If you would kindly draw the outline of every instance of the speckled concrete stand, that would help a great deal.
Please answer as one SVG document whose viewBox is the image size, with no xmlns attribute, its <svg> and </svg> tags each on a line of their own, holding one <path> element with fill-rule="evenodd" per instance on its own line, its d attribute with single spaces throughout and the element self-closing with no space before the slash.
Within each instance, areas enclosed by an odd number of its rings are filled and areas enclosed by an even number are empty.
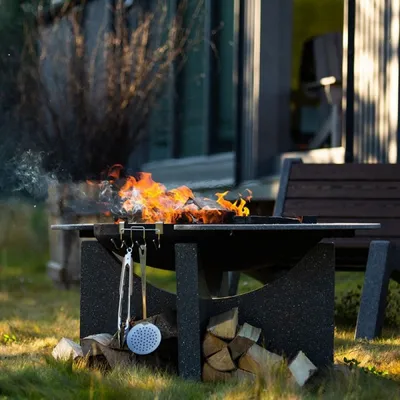
<svg viewBox="0 0 400 400">
<path fill-rule="evenodd" d="M 400 284 L 400 249 L 392 244 L 388 241 L 372 241 L 370 245 L 366 270 L 360 305 L 355 336 L 356 339 L 367 339 L 371 340 L 381 335 L 384 319 L 388 290 L 390 279 L 392 278 Z"/>
<path fill-rule="evenodd" d="M 266 347 L 272 351 L 283 352 L 290 357 L 301 349 L 318 366 L 328 365 L 333 362 L 334 320 L 334 246 L 330 244 L 318 244 L 294 267 L 282 278 L 255 291 L 232 297 L 212 299 L 202 296 L 200 263 L 196 244 L 179 244 L 175 244 L 177 284 L 177 296 L 148 285 L 148 315 L 162 312 L 168 309 L 177 309 L 179 346 L 179 374 L 185 378 L 199 380 L 201 376 L 201 336 L 210 317 L 234 307 L 239 307 L 239 323 L 247 322 L 263 329 Z M 81 337 L 102 332 L 114 333 L 116 329 L 120 263 L 96 241 L 82 242 L 81 291 Z M 140 278 L 134 277 L 134 297 L 132 306 L 134 310 L 141 310 Z"/>
</svg>

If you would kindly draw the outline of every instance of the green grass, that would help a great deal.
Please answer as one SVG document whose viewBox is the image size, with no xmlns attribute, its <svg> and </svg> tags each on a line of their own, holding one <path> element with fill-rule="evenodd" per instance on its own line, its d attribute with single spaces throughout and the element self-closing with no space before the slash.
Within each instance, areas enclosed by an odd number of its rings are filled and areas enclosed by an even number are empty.
<svg viewBox="0 0 400 400">
<path fill-rule="evenodd" d="M 336 295 L 339 296 L 350 290 L 355 288 L 359 285 L 363 285 L 364 273 L 344 272 L 336 273 L 336 288 L 335 286 Z M 149 282 L 156 286 L 172 292 L 176 292 L 175 274 L 172 272 L 159 270 L 148 267 Z M 241 274 L 239 285 L 239 289 L 240 293 L 244 293 L 250 291 L 258 289 L 262 286 L 260 282 L 246 275 Z M 135 272 L 140 274 L 139 266 L 136 266 Z"/>
<path fill-rule="evenodd" d="M 45 235 L 46 227 L 38 219 L 32 222 L 33 235 L 15 228 L 14 240 L 9 240 L 6 248 L 0 249 L 0 399 L 206 399 L 385 399 L 397 399 L 400 388 L 400 339 L 398 332 L 386 330 L 382 339 L 371 342 L 353 340 L 353 329 L 349 327 L 337 327 L 335 335 L 335 361 L 342 364 L 344 357 L 357 360 L 365 367 L 372 367 L 389 374 L 384 377 L 364 373 L 359 369 L 346 378 L 340 372 L 326 371 L 306 388 L 300 389 L 291 380 L 286 369 L 273 371 L 254 385 L 243 384 L 206 384 L 185 382 L 176 377 L 135 368 L 113 371 L 109 373 L 88 369 L 82 364 L 73 365 L 69 362 L 57 362 L 51 358 L 51 351 L 63 336 L 79 341 L 79 292 L 56 290 L 46 276 L 44 266 L 47 259 Z M 158 286 L 174 292 L 175 286 L 174 274 L 168 272 L 152 270 L 149 274 L 149 280 Z M 362 282 L 362 274 L 344 274 L 337 274 L 336 287 L 337 294 L 352 289 Z M 257 282 L 243 275 L 241 282 L 241 291 L 251 290 L 258 286 Z"/>
<path fill-rule="evenodd" d="M 52 349 L 63 336 L 78 341 L 79 317 L 79 293 L 75 291 L 56 291 L 45 275 L 43 259 L 32 254 L 26 254 L 31 260 L 33 267 L 10 265 L 0 267 L 0 399 L 127 399 L 131 398 L 190 399 L 317 399 L 395 399 L 400 387 L 400 339 L 387 330 L 383 339 L 372 342 L 354 342 L 352 329 L 337 329 L 335 337 L 336 361 L 343 362 L 344 357 L 357 359 L 365 366 L 374 366 L 379 370 L 388 372 L 388 377 L 379 377 L 357 372 L 347 379 L 332 372 L 307 389 L 299 389 L 291 381 L 286 371 L 276 371 L 257 385 L 235 384 L 222 384 L 216 385 L 191 383 L 163 374 L 158 374 L 142 369 L 120 370 L 105 374 L 65 362 L 55 362 L 50 356 Z M 153 274 L 153 280 L 161 285 L 164 278 L 163 274 Z M 167 286 L 173 290 L 173 277 L 166 275 Z M 343 284 L 351 285 L 343 276 Z M 242 289 L 250 287 L 248 282 Z"/>
</svg>

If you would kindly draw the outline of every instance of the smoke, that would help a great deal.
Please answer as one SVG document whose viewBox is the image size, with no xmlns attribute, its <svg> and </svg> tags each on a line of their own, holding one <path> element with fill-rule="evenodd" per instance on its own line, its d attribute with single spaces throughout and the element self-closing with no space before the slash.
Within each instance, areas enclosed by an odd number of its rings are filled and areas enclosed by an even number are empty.
<svg viewBox="0 0 400 400">
<path fill-rule="evenodd" d="M 46 171 L 43 163 L 45 154 L 42 152 L 35 152 L 31 150 L 28 150 L 11 158 L 7 165 L 9 186 L 7 189 L 14 194 L 19 194 L 30 197 L 36 200 L 43 200 L 47 198 L 47 195 L 49 186 L 58 182 L 56 171 L 52 172 Z"/>
</svg>

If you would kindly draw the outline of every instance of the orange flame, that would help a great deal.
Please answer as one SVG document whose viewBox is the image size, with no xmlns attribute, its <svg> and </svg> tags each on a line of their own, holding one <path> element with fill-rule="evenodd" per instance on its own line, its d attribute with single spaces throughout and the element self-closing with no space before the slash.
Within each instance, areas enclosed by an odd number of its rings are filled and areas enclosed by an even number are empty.
<svg viewBox="0 0 400 400">
<path fill-rule="evenodd" d="M 119 190 L 118 194 L 121 200 L 122 210 L 130 214 L 139 216 L 142 222 L 153 223 L 160 221 L 167 223 L 176 223 L 183 215 L 192 222 L 209 223 L 218 223 L 223 222 L 224 212 L 228 211 L 233 212 L 238 216 L 245 216 L 249 215 L 249 210 L 246 206 L 246 202 L 251 200 L 251 191 L 248 189 L 249 195 L 245 200 L 242 196 L 233 203 L 225 199 L 228 191 L 216 194 L 217 199 L 215 201 L 205 198 L 200 198 L 196 203 L 196 198 L 191 189 L 186 186 L 182 186 L 169 190 L 163 185 L 153 180 L 151 173 L 141 172 L 138 177 L 128 176 L 125 180 L 123 185 Z M 110 169 L 108 175 L 110 182 L 119 179 L 122 166 L 116 165 Z M 198 202 L 202 202 L 200 208 Z"/>
</svg>

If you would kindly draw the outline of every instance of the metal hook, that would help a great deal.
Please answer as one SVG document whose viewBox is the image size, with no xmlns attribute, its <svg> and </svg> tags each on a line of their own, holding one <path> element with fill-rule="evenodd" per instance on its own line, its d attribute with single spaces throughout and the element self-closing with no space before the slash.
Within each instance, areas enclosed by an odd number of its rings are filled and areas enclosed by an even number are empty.
<svg viewBox="0 0 400 400">
<path fill-rule="evenodd" d="M 117 251 L 118 250 L 119 250 L 123 248 L 125 244 L 125 241 L 123 240 L 121 241 L 121 245 L 118 247 L 113 238 L 110 239 Z"/>
<path fill-rule="evenodd" d="M 162 222 L 156 222 L 155 225 L 157 234 L 158 248 L 162 247 L 161 246 L 161 236 L 164 232 L 164 223 Z"/>
<path fill-rule="evenodd" d="M 130 234 L 131 244 L 132 246 L 130 247 L 134 247 L 133 231 L 134 230 L 130 230 Z"/>
<path fill-rule="evenodd" d="M 125 227 L 125 223 L 124 221 L 120 221 L 118 224 L 120 237 L 121 243 L 123 240 L 123 234 L 125 230 L 124 225 Z"/>
</svg>

